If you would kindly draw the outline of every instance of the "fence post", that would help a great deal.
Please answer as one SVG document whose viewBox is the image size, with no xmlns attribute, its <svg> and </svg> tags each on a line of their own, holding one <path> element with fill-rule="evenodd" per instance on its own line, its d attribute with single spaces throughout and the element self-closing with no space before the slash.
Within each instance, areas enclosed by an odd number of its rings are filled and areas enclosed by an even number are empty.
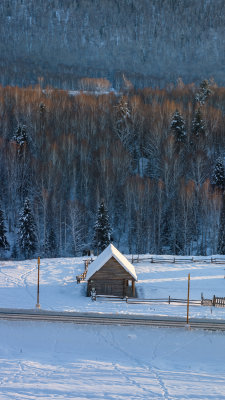
<svg viewBox="0 0 225 400">
<path fill-rule="evenodd" d="M 216 296 L 214 294 L 212 304 L 214 307 L 216 303 Z"/>
<path fill-rule="evenodd" d="M 170 305 L 170 295 L 168 301 Z"/>
<path fill-rule="evenodd" d="M 201 305 L 203 305 L 204 300 L 203 293 L 201 293 Z"/>
</svg>

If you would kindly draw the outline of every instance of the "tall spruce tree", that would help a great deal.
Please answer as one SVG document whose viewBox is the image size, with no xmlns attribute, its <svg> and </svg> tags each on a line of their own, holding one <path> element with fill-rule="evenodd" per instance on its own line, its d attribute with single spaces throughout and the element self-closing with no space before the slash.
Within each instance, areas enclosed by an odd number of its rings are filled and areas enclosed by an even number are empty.
<svg viewBox="0 0 225 400">
<path fill-rule="evenodd" d="M 204 135 L 205 133 L 205 124 L 202 118 L 202 114 L 200 109 L 199 107 L 195 113 L 194 118 L 192 122 L 192 132 L 195 137 L 200 137 Z"/>
<path fill-rule="evenodd" d="M 27 197 L 24 204 L 24 208 L 21 214 L 20 220 L 20 225 L 18 235 L 19 233 L 19 241 L 18 239 L 20 249 L 25 258 L 29 258 L 33 255 L 35 251 L 37 246 L 36 229 L 33 216 L 31 211 L 29 199 Z"/>
<path fill-rule="evenodd" d="M 200 106 L 203 106 L 208 99 L 209 97 L 212 93 L 212 91 L 210 87 L 211 86 L 209 81 L 206 79 L 205 79 L 200 83 L 199 90 L 197 93 L 195 98 L 196 102 L 198 102 Z"/>
<path fill-rule="evenodd" d="M 225 170 L 223 161 L 221 157 L 219 157 L 216 162 L 212 178 L 212 182 L 214 186 L 218 189 L 224 190 L 225 188 Z"/>
<path fill-rule="evenodd" d="M 109 222 L 109 218 L 107 209 L 103 202 L 102 201 L 99 207 L 97 215 L 97 219 L 94 228 L 94 235 L 93 244 L 95 248 L 96 248 L 98 253 L 103 250 L 110 244 L 111 240 L 111 236 L 112 230 Z"/>
<path fill-rule="evenodd" d="M 18 147 L 18 155 L 21 157 L 26 148 L 26 146 L 28 143 L 28 139 L 26 126 L 21 124 L 19 124 L 13 137 L 12 140 L 16 142 Z"/>
<path fill-rule="evenodd" d="M 0 207 L 0 252 L 7 250 L 9 250 L 10 247 L 8 241 L 7 242 L 6 232 L 6 228 L 5 228 L 3 212 Z"/>
<path fill-rule="evenodd" d="M 185 142 L 186 138 L 185 122 L 178 110 L 176 110 L 172 117 L 171 121 L 170 128 L 174 135 L 177 143 L 180 143 Z"/>
</svg>

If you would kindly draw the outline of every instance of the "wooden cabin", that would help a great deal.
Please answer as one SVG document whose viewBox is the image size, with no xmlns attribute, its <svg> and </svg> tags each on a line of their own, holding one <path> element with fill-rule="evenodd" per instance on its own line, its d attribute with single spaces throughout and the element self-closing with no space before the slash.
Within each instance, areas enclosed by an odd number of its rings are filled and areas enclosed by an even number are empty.
<svg viewBox="0 0 225 400">
<path fill-rule="evenodd" d="M 137 277 L 134 266 L 111 244 L 96 258 L 94 262 L 89 265 L 88 271 L 86 276 L 86 280 L 88 281 L 87 291 L 87 295 L 90 296 L 91 291 L 94 287 L 97 295 L 109 295 L 123 297 L 127 296 L 130 297 L 136 297 L 135 284 Z"/>
</svg>

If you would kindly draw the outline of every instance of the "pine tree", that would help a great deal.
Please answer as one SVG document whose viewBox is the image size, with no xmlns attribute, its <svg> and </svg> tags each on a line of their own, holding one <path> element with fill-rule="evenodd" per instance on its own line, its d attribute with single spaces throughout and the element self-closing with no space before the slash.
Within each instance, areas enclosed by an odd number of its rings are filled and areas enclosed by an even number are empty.
<svg viewBox="0 0 225 400">
<path fill-rule="evenodd" d="M 203 106 L 209 97 L 212 93 L 212 90 L 211 90 L 209 81 L 206 79 L 200 83 L 198 94 L 197 92 L 195 99 L 197 103 L 198 102 L 200 106 Z"/>
<path fill-rule="evenodd" d="M 97 252 L 102 251 L 110 244 L 111 240 L 111 235 L 112 231 L 110 226 L 108 213 L 107 209 L 104 204 L 102 201 L 99 207 L 97 216 L 97 220 L 94 227 L 94 235 L 93 244 L 96 249 L 97 247 Z"/>
<path fill-rule="evenodd" d="M 171 121 L 170 128 L 172 131 L 176 139 L 176 142 L 179 143 L 185 142 L 186 138 L 186 136 L 185 123 L 183 118 L 179 112 L 179 111 L 175 110 L 177 111 L 173 114 Z"/>
<path fill-rule="evenodd" d="M 125 96 L 122 96 L 117 107 L 115 107 L 116 109 L 116 118 L 115 129 L 116 133 L 121 141 L 125 146 L 129 148 L 131 140 L 132 135 L 131 128 L 131 111 L 128 104 L 127 100 Z"/>
<path fill-rule="evenodd" d="M 195 113 L 195 114 L 194 118 L 192 122 L 192 132 L 195 137 L 197 137 L 204 136 L 205 132 L 205 127 L 204 120 L 203 122 L 201 111 L 199 107 Z"/>
<path fill-rule="evenodd" d="M 18 155 L 21 157 L 25 149 L 27 144 L 28 144 L 28 139 L 26 127 L 27 126 L 19 124 L 16 131 L 14 136 L 13 136 L 12 140 L 16 142 L 18 147 Z"/>
<path fill-rule="evenodd" d="M 214 170 L 213 174 L 212 181 L 215 187 L 219 189 L 224 190 L 225 186 L 225 170 L 222 158 L 220 156 L 217 160 Z"/>
<path fill-rule="evenodd" d="M 9 250 L 10 247 L 6 237 L 6 230 L 4 222 L 4 218 L 2 210 L 0 208 L 0 250 L 2 251 Z"/>
<path fill-rule="evenodd" d="M 26 199 L 24 204 L 24 208 L 21 214 L 20 221 L 20 226 L 18 234 L 19 234 L 19 246 L 23 255 L 27 258 L 30 258 L 34 253 L 36 249 L 37 241 L 35 229 L 36 229 L 33 216 L 31 211 L 30 204 L 28 199 Z"/>
</svg>

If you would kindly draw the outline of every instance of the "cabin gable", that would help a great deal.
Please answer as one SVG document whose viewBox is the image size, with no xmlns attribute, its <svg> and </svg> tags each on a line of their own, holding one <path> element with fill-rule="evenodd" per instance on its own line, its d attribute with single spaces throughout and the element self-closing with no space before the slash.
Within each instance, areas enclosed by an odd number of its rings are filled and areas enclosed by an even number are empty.
<svg viewBox="0 0 225 400">
<path fill-rule="evenodd" d="M 130 280 L 134 280 L 134 279 L 119 263 L 114 257 L 111 257 L 101 268 L 92 275 L 91 280 L 115 280 L 113 279 L 120 280 L 124 280 L 122 279 Z"/>
</svg>

